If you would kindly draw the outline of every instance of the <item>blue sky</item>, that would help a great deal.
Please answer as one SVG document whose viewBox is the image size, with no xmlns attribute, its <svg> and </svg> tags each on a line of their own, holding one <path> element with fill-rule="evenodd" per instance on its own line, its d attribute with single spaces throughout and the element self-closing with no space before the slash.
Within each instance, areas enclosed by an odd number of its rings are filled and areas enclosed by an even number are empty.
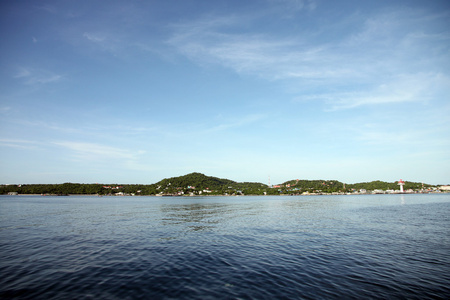
<svg viewBox="0 0 450 300">
<path fill-rule="evenodd" d="M 450 184 L 450 1 L 334 1 L 316 0 L 206 1 L 91 1 L 3 1 L 0 5 L 1 54 L 0 92 L 0 183 L 154 183 L 164 178 L 195 172 L 240 181 L 249 181 L 279 183 L 292 179 L 334 179 L 349 183 L 377 180 L 392 181 L 400 179 L 437 184 Z"/>
</svg>

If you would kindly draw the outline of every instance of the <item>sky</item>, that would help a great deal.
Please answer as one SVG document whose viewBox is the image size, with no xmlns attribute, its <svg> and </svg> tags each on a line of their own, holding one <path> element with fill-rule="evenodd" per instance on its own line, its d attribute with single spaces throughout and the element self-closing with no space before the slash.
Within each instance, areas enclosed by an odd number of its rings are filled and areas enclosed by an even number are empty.
<svg viewBox="0 0 450 300">
<path fill-rule="evenodd" d="M 5 0 L 0 5 L 0 184 L 51 183 L 97 183 L 150 184 L 166 178 L 197 172 L 212 176 L 234 180 L 277 184 L 293 179 L 326 179 L 352 183 L 379 180 L 392 182 L 400 179 L 431 184 L 450 184 L 450 1 L 349 1 L 306 0 L 212 1 L 169 0 L 165 1 L 19 1 Z"/>
</svg>

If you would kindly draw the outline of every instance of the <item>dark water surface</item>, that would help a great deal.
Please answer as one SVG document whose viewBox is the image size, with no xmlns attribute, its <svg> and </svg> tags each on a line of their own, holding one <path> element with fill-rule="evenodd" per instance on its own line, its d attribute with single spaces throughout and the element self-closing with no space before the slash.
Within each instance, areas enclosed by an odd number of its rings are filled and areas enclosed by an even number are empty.
<svg viewBox="0 0 450 300">
<path fill-rule="evenodd" d="M 0 298 L 43 299 L 345 299 L 450 299 L 450 194 L 422 195 L 313 196 L 245 197 L 80 197 L 0 196 Z"/>
</svg>

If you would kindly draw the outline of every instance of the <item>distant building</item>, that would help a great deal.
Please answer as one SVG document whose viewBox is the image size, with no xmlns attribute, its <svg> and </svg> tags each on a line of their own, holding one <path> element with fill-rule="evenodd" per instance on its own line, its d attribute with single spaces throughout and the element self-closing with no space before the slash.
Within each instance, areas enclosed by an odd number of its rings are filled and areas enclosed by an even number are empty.
<svg viewBox="0 0 450 300">
<path fill-rule="evenodd" d="M 444 186 L 440 186 L 439 189 L 445 191 L 450 191 L 450 185 L 446 185 Z"/>
<path fill-rule="evenodd" d="M 382 190 L 380 189 L 376 189 L 372 191 L 372 194 L 384 194 L 386 193 Z"/>
</svg>

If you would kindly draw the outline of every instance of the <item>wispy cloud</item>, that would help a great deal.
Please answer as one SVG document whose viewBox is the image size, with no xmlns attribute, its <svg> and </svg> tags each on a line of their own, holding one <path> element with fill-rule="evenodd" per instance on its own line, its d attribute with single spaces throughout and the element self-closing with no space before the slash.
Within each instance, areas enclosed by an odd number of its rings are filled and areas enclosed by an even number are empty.
<svg viewBox="0 0 450 300">
<path fill-rule="evenodd" d="M 62 39 L 73 46 L 73 49 L 81 53 L 93 56 L 109 54 L 117 58 L 126 58 L 142 51 L 146 52 L 155 48 L 154 43 L 148 42 L 146 38 L 158 28 L 143 28 L 142 25 L 153 20 L 149 16 L 147 7 L 153 8 L 153 4 L 147 3 L 135 3 L 129 2 L 113 1 L 102 9 L 97 11 L 93 19 L 81 9 L 71 13 L 70 26 L 64 26 L 58 30 Z"/>
<path fill-rule="evenodd" d="M 297 53 L 291 50 L 300 44 L 293 39 L 285 39 L 273 38 L 257 33 L 233 33 L 232 29 L 247 21 L 235 16 L 227 17 L 210 17 L 185 24 L 180 24 L 173 26 L 175 31 L 173 36 L 168 40 L 168 44 L 174 46 L 184 55 L 197 62 L 202 64 L 206 63 L 219 64 L 232 69 L 239 73 L 259 74 L 261 76 L 268 78 L 276 78 L 284 75 L 284 70 L 289 62 L 293 62 L 293 56 L 297 57 L 296 63 L 310 59 L 307 54 L 314 51 L 310 49 L 303 49 L 309 53 L 305 53 L 297 48 Z"/>
<path fill-rule="evenodd" d="M 238 128 L 255 123 L 259 121 L 264 118 L 265 118 L 265 115 L 259 114 L 253 114 L 240 118 L 233 121 L 228 120 L 228 121 L 212 127 L 206 130 L 207 134 L 208 133 L 227 130 Z"/>
<path fill-rule="evenodd" d="M 143 154 L 143 151 L 133 151 L 126 149 L 109 146 L 100 144 L 83 142 L 60 141 L 58 142 L 54 142 L 55 145 L 59 146 L 71 151 L 73 156 L 78 159 L 82 159 L 84 161 L 91 161 L 96 160 L 100 161 L 109 160 L 131 160 L 135 159 L 137 155 Z"/>
<path fill-rule="evenodd" d="M 105 41 L 106 39 L 106 37 L 105 36 L 101 34 L 89 33 L 85 32 L 83 35 L 83 37 L 84 37 L 90 41 L 96 43 L 101 43 Z"/>
<path fill-rule="evenodd" d="M 44 121 L 40 120 L 34 120 L 27 118 L 15 118 L 10 120 L 10 121 L 13 126 L 26 127 L 28 132 L 33 129 L 37 129 L 41 132 L 47 132 L 51 131 L 58 132 L 64 134 L 79 134 L 85 132 L 92 132 L 91 128 L 84 128 L 79 126 L 75 127 L 60 124 L 55 121 L 51 121 L 47 120 Z"/>
<path fill-rule="evenodd" d="M 272 9 L 276 12 L 280 12 L 282 13 L 284 18 L 289 17 L 291 17 L 297 13 L 304 10 L 307 11 L 311 11 L 315 10 L 317 6 L 317 2 L 313 0 L 268 0 L 269 3 L 272 4 Z"/>
<path fill-rule="evenodd" d="M 195 21 L 172 26 L 173 35 L 167 42 L 181 53 L 199 64 L 217 64 L 242 74 L 256 76 L 271 80 L 284 80 L 300 94 L 304 96 L 323 88 L 336 91 L 338 96 L 324 95 L 315 98 L 331 102 L 333 108 L 351 108 L 366 104 L 385 103 L 423 100 L 431 93 L 426 90 L 431 87 L 443 88 L 447 82 L 446 71 L 439 67 L 439 61 L 447 61 L 445 48 L 442 44 L 447 35 L 437 34 L 428 28 L 426 21 L 417 21 L 417 12 L 394 11 L 389 13 L 382 13 L 366 18 L 362 16 L 355 17 L 349 21 L 357 28 L 362 28 L 350 34 L 327 38 L 306 31 L 290 36 L 278 37 L 266 33 L 250 32 L 235 29 L 249 21 L 243 16 L 220 16 L 215 18 L 210 16 Z M 339 96 L 339 90 L 346 90 L 345 99 Z"/>
<path fill-rule="evenodd" d="M 118 33 L 115 34 L 105 31 L 97 32 L 84 32 L 82 36 L 85 40 L 93 45 L 102 51 L 105 51 L 113 55 L 117 55 L 123 51 L 124 49 L 128 47 L 130 42 L 123 38 L 119 37 Z"/>
<path fill-rule="evenodd" d="M 47 4 L 44 4 L 36 6 L 36 8 L 47 12 L 51 14 L 55 14 L 58 13 L 58 9 L 54 6 Z"/>
<path fill-rule="evenodd" d="M 31 71 L 29 69 L 25 68 L 21 68 L 12 76 L 15 78 L 26 78 L 30 76 L 31 76 Z"/>
<path fill-rule="evenodd" d="M 392 78 L 390 82 L 383 83 L 369 89 L 356 89 L 352 92 L 339 92 L 324 94 L 318 93 L 312 97 L 322 100 L 326 103 L 329 104 L 327 110 L 335 110 L 353 108 L 364 105 L 378 105 L 391 103 L 414 102 L 420 102 L 425 103 L 437 98 L 446 97 L 446 94 L 450 93 L 450 78 L 444 74 L 436 73 L 419 73 L 417 74 L 403 74 Z M 309 98 L 306 95 L 305 99 Z"/>
<path fill-rule="evenodd" d="M 234 16 L 228 18 L 224 17 L 206 19 L 186 24 L 174 26 L 175 31 L 168 43 L 176 48 L 184 55 L 197 62 L 219 64 L 232 69 L 239 73 L 256 75 L 269 79 L 304 78 L 309 79 L 336 77 L 355 72 L 342 64 L 331 46 L 327 44 L 315 44 L 308 43 L 306 38 L 300 38 L 296 36 L 281 38 L 259 33 L 234 33 L 232 29 L 239 26 L 240 22 L 245 22 Z"/>
<path fill-rule="evenodd" d="M 0 114 L 4 114 L 10 111 L 11 111 L 11 107 L 9 106 L 0 106 Z"/>
<path fill-rule="evenodd" d="M 38 69 L 21 67 L 12 77 L 21 80 L 28 85 L 36 85 L 54 83 L 60 81 L 64 78 L 62 75 L 43 69 Z"/>
<path fill-rule="evenodd" d="M 0 147 L 7 147 L 19 149 L 28 150 L 34 150 L 38 148 L 39 144 L 38 142 L 30 140 L 16 139 L 0 139 Z"/>
</svg>

